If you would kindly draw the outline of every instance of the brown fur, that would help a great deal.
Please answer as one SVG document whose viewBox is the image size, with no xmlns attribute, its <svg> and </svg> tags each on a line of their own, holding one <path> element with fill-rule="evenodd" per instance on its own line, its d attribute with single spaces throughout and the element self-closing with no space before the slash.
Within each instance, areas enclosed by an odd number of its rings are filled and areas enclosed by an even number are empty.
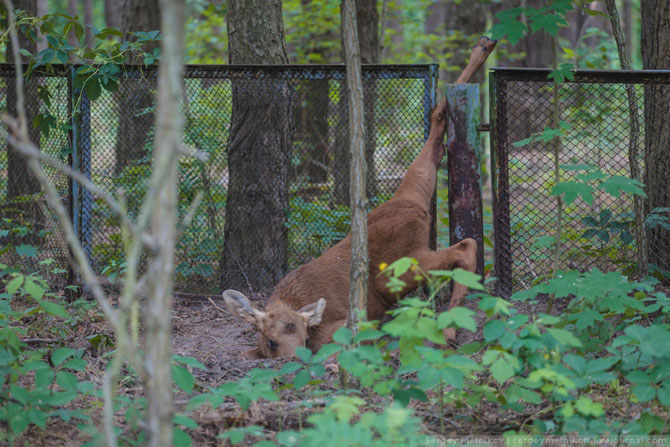
<svg viewBox="0 0 670 447">
<path fill-rule="evenodd" d="M 367 318 L 373 320 L 381 319 L 392 303 L 396 303 L 397 295 L 386 290 L 386 277 L 378 275 L 381 262 L 390 263 L 402 257 L 413 257 L 417 259 L 422 270 L 452 269 L 458 267 L 474 272 L 476 260 L 476 242 L 472 239 L 466 239 L 446 249 L 435 251 L 429 249 L 430 206 L 436 183 L 437 168 L 444 154 L 443 143 L 446 125 L 445 110 L 447 100 L 443 100 L 432 113 L 430 135 L 421 152 L 411 165 L 394 197 L 368 214 L 368 249 L 370 261 L 367 302 Z M 293 354 L 297 346 L 304 345 L 316 352 L 323 344 L 330 342 L 333 333 L 346 322 L 348 310 L 349 274 L 351 239 L 349 235 L 315 260 L 289 273 L 276 287 L 263 312 L 253 308 L 253 317 L 245 318 L 259 328 L 259 347 L 247 354 L 258 357 L 270 357 Z M 459 305 L 468 290 L 463 286 L 456 283 L 449 307 Z M 398 296 L 403 296 L 419 286 L 412 276 L 408 274 L 402 278 L 408 285 Z M 225 299 L 230 310 L 240 315 L 240 302 Z M 319 316 L 314 304 L 322 297 L 325 301 L 325 309 Z M 445 330 L 445 339 L 453 338 L 454 330 Z M 297 329 L 290 333 L 285 328 L 290 322 Z M 242 306 L 248 314 L 249 310 L 242 302 Z"/>
</svg>

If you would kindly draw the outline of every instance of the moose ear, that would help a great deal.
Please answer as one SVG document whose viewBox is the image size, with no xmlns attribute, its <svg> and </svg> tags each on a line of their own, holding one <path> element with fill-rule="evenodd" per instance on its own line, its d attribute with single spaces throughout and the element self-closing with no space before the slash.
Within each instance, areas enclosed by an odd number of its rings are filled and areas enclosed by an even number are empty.
<svg viewBox="0 0 670 447">
<path fill-rule="evenodd" d="M 230 312 L 237 317 L 258 327 L 266 312 L 261 311 L 252 305 L 246 296 L 240 292 L 233 290 L 227 290 L 223 292 L 223 297 Z"/>
<path fill-rule="evenodd" d="M 308 327 L 317 325 L 321 322 L 322 316 L 326 306 L 326 300 L 322 298 L 315 302 L 305 306 L 297 311 L 305 320 Z"/>
</svg>

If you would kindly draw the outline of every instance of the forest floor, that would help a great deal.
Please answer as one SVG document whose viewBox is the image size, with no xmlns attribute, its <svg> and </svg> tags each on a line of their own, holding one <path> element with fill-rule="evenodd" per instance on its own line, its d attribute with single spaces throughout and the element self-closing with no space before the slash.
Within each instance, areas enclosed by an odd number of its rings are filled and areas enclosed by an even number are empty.
<svg viewBox="0 0 670 447">
<path fill-rule="evenodd" d="M 200 361 L 208 370 L 193 369 L 197 382 L 194 394 L 240 379 L 254 368 L 280 369 L 290 358 L 256 360 L 244 357 L 244 353 L 255 346 L 257 332 L 252 326 L 213 306 L 205 295 L 176 295 L 173 310 L 173 351 L 176 355 L 192 357 Z M 291 389 L 283 389 L 277 402 L 257 401 L 244 413 L 232 399 L 216 409 L 206 405 L 187 414 L 198 423 L 198 428 L 186 430 L 192 436 L 194 446 L 214 446 L 229 445 L 217 435 L 232 427 L 259 425 L 268 433 L 289 429 L 297 430 L 307 425 L 306 419 L 309 414 L 324 408 L 324 396 L 339 389 L 339 373 L 330 367 L 315 392 L 297 392 Z M 475 408 L 446 404 L 442 410 L 436 402 L 419 402 L 413 400 L 410 404 L 421 419 L 426 433 L 437 436 L 462 436 L 501 435 L 504 431 L 517 429 L 542 407 L 528 405 L 525 414 L 501 410 L 501 406 L 484 400 Z M 84 349 L 83 357 L 89 364 L 80 380 L 90 380 L 101 386 L 110 347 L 98 346 L 101 339 L 112 336 L 112 332 L 96 308 L 92 307 L 64 332 L 65 338 L 49 347 L 54 349 L 64 346 Z M 90 441 L 90 437 L 77 428 L 77 421 L 67 423 L 57 418 L 50 418 L 45 430 L 32 425 L 13 445 L 75 446 Z M 76 399 L 74 406 L 90 415 L 95 424 L 101 430 L 102 404 L 99 398 L 90 397 Z M 41 322 L 39 313 L 22 322 L 28 330 L 26 338 L 53 337 L 53 329 Z M 144 393 L 143 385 L 131 379 L 125 370 L 126 376 L 119 384 L 118 395 L 130 398 L 142 397 Z M 487 319 L 478 311 L 477 320 L 479 329 L 475 334 L 461 329 L 457 335 L 456 346 L 483 339 L 481 328 Z M 118 411 L 116 422 L 132 437 L 132 419 Z M 520 313 L 544 312 L 544 303 L 537 308 L 524 303 L 514 303 Z M 176 411 L 185 411 L 188 396 L 181 392 L 176 395 Z M 632 415 L 638 410 L 629 404 L 627 408 L 607 408 L 612 412 Z M 371 409 L 382 410 L 389 402 L 378 397 L 379 402 L 371 402 Z M 464 305 L 477 312 L 477 300 L 468 299 Z M 491 378 L 482 375 L 481 384 L 491 384 Z M 250 295 L 261 308 L 264 304 L 258 296 Z M 222 299 L 213 297 L 218 306 L 223 306 Z M 559 312 L 562 306 L 558 301 L 553 312 Z M 90 341 L 96 337 L 98 341 L 95 345 Z"/>
</svg>

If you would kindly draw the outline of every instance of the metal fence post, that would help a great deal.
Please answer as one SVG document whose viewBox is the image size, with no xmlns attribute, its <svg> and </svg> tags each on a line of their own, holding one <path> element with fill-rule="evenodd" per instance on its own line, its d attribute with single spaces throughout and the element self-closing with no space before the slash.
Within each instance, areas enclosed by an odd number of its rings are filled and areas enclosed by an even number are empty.
<svg viewBox="0 0 670 447">
<path fill-rule="evenodd" d="M 90 101 L 85 92 L 74 88 L 75 66 L 68 71 L 69 80 L 72 150 L 70 157 L 70 163 L 73 169 L 78 170 L 90 180 L 91 176 L 91 138 L 90 115 Z M 70 180 L 71 190 L 70 196 L 71 202 L 71 216 L 75 231 L 90 262 L 92 251 L 91 243 L 92 237 L 90 220 L 92 200 L 91 193 L 74 180 Z"/>
<path fill-rule="evenodd" d="M 478 243 L 477 262 L 477 274 L 484 275 L 483 220 L 480 149 L 479 134 L 477 130 L 480 112 L 479 89 L 479 84 L 448 84 L 446 94 L 447 98 L 448 140 L 448 174 L 450 245 L 467 238 L 474 238 Z"/>
<path fill-rule="evenodd" d="M 437 64 L 430 64 L 428 73 L 426 73 L 424 80 L 424 140 L 428 139 L 430 128 L 430 119 L 431 113 L 437 102 L 437 80 L 439 73 Z M 433 250 L 437 249 L 437 188 L 431 200 L 431 222 L 429 234 L 429 248 Z"/>
<path fill-rule="evenodd" d="M 512 281 L 512 265 L 510 220 L 509 211 L 508 156 L 506 144 L 507 138 L 507 130 L 505 126 L 507 114 L 506 89 L 506 84 L 499 74 L 494 71 L 490 74 L 491 82 L 491 110 L 490 114 L 492 118 L 490 138 L 491 138 L 491 164 L 493 192 L 494 246 L 494 270 L 496 278 L 494 293 L 504 298 L 509 298 L 513 292 Z"/>
</svg>

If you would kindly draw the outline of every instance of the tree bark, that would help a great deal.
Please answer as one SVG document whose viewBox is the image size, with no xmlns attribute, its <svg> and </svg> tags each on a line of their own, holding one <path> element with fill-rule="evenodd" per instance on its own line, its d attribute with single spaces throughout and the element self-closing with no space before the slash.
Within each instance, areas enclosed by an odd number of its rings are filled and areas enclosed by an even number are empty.
<svg viewBox="0 0 670 447">
<path fill-rule="evenodd" d="M 300 149 L 297 166 L 291 168 L 289 177 L 291 182 L 299 181 L 300 191 L 307 185 L 307 190 L 311 192 L 313 185 L 324 183 L 328 180 L 330 161 L 328 142 L 328 131 L 329 81 L 325 79 L 308 79 L 302 81 L 296 86 L 295 97 L 295 114 L 294 145 Z M 297 44 L 307 51 L 310 57 L 307 61 L 303 60 L 291 62 L 305 63 L 313 60 L 328 61 L 333 58 L 333 51 L 320 44 L 325 40 L 330 40 L 334 38 L 329 31 L 325 33 L 306 33 L 304 37 L 298 40 Z M 301 0 L 302 11 L 309 16 L 310 12 L 321 6 L 310 0 Z"/>
<path fill-rule="evenodd" d="M 368 271 L 369 267 L 367 236 L 366 156 L 365 145 L 364 104 L 363 87 L 361 71 L 361 57 L 359 46 L 356 11 L 353 0 L 343 0 L 341 8 L 344 49 L 347 73 L 347 83 L 349 94 L 350 151 L 351 165 L 350 169 L 351 237 L 351 254 L 348 326 L 354 334 L 357 332 L 360 321 L 364 320 L 367 304 Z"/>
<path fill-rule="evenodd" d="M 631 179 L 643 181 L 640 170 L 639 157 L 639 130 L 637 98 L 634 85 L 628 84 L 626 90 L 629 106 L 629 116 L 630 128 L 628 158 Z M 637 245 L 638 273 L 641 277 L 646 277 L 648 273 L 648 259 L 646 237 L 644 226 L 644 203 L 642 197 L 634 196 L 634 212 L 635 218 L 633 232 Z M 631 65 L 628 56 L 626 41 L 621 26 L 615 0 L 606 0 L 606 6 L 618 51 L 621 70 L 631 70 Z"/>
<path fill-rule="evenodd" d="M 287 267 L 287 236 L 285 224 L 288 207 L 288 170 L 291 149 L 292 95 L 289 84 L 284 80 L 267 79 L 263 80 L 236 80 L 233 84 L 233 107 L 228 154 L 229 183 L 224 232 L 224 250 L 222 255 L 223 283 L 225 288 L 269 289 L 285 274 Z M 283 29 L 281 0 L 229 0 L 228 7 L 229 62 L 233 64 L 284 64 L 288 62 Z"/>
<path fill-rule="evenodd" d="M 472 2 L 466 9 L 462 3 L 454 0 L 444 0 L 442 16 L 444 20 L 442 25 L 446 27 L 445 39 L 449 46 L 445 55 L 451 69 L 444 73 L 440 73 L 440 79 L 448 83 L 454 83 L 462 70 L 466 66 L 472 48 L 478 40 L 487 30 L 485 6 L 479 2 Z M 484 79 L 484 70 L 479 70 L 472 78 L 471 83 L 482 83 Z"/>
<path fill-rule="evenodd" d="M 123 169 L 146 157 L 148 145 L 147 139 L 154 122 L 154 115 L 152 109 L 155 103 L 153 92 L 155 88 L 155 80 L 145 78 L 139 73 L 135 73 L 133 77 L 126 80 L 122 83 L 115 95 L 119 104 L 119 125 L 117 133 L 117 141 L 115 171 L 117 175 L 122 173 Z M 124 40 L 132 40 L 131 32 L 159 30 L 160 20 L 158 0 L 125 0 L 122 21 L 122 31 L 124 35 Z M 151 45 L 148 50 L 152 49 Z"/>
<path fill-rule="evenodd" d="M 104 13 L 106 26 L 109 28 L 121 29 L 122 25 L 123 0 L 104 0 Z"/>
<path fill-rule="evenodd" d="M 646 213 L 660 207 L 670 207 L 670 191 L 667 180 L 670 169 L 670 156 L 668 152 L 670 145 L 670 116 L 667 109 L 670 102 L 670 86 L 646 85 L 644 94 L 645 114 L 645 191 L 647 195 Z M 670 0 L 641 0 L 642 29 L 642 56 L 644 69 L 670 69 Z M 666 271 L 670 271 L 670 231 L 658 227 L 654 229 L 647 229 L 649 262 Z M 665 281 L 670 283 L 670 278 L 666 277 Z"/>
<path fill-rule="evenodd" d="M 84 15 L 85 37 L 85 43 L 88 48 L 92 42 L 93 37 L 91 28 L 85 25 L 93 25 L 93 0 L 82 0 L 83 4 Z"/>
<path fill-rule="evenodd" d="M 151 183 L 157 195 L 146 200 L 157 200 L 150 224 L 152 239 L 158 243 L 157 249 L 150 257 L 148 268 L 148 290 L 144 313 L 146 370 L 149 374 L 147 385 L 147 429 L 150 447 L 172 446 L 174 408 L 172 396 L 171 363 L 171 312 L 173 288 L 177 211 L 177 153 L 183 137 L 183 120 L 180 107 L 182 95 L 184 46 L 184 0 L 160 0 L 162 39 L 162 54 L 159 72 L 159 92 L 156 117 L 156 133 Z"/>
</svg>

